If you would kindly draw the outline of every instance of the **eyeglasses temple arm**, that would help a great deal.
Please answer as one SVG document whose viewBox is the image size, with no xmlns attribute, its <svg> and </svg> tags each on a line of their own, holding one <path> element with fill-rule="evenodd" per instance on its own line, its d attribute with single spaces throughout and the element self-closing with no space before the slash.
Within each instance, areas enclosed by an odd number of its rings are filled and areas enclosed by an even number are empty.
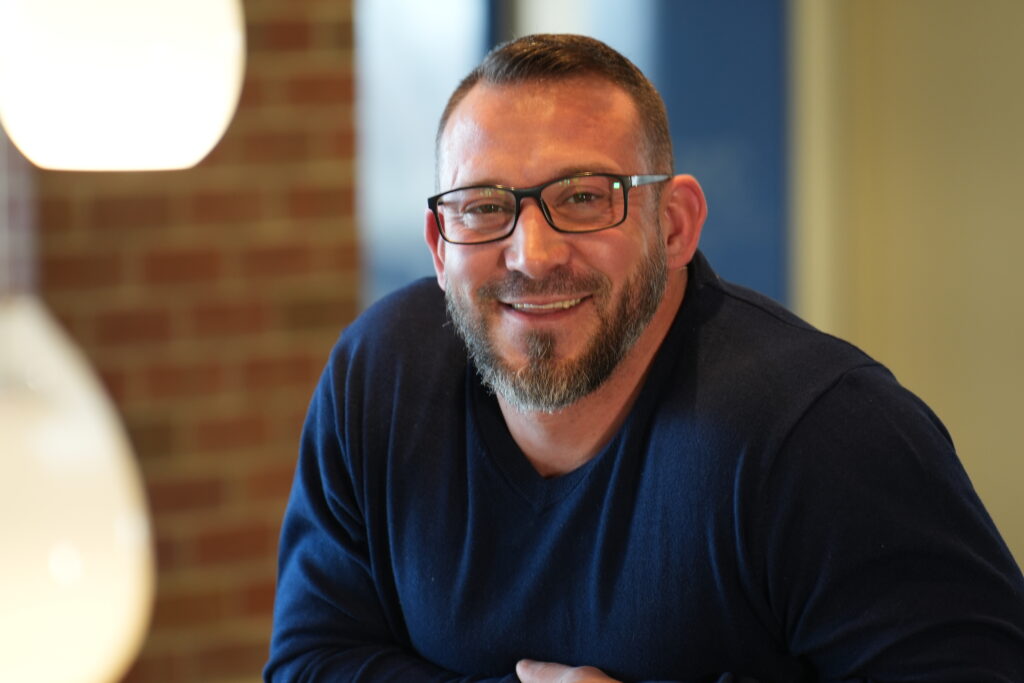
<svg viewBox="0 0 1024 683">
<path fill-rule="evenodd" d="M 666 174 L 658 174 L 656 175 L 637 175 L 629 176 L 629 186 L 633 187 L 660 182 L 670 179 L 673 176 Z"/>
</svg>

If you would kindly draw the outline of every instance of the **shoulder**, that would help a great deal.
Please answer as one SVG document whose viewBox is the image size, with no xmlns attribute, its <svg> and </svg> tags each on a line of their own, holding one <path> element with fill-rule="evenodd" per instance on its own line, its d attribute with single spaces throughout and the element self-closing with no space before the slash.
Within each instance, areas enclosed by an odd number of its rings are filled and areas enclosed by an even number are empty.
<svg viewBox="0 0 1024 683">
<path fill-rule="evenodd" d="M 396 291 L 373 304 L 344 330 L 332 349 L 314 397 L 314 404 L 331 413 L 345 413 L 350 418 L 359 419 L 370 410 L 380 410 L 382 415 L 394 414 L 400 403 L 404 409 L 458 397 L 468 363 L 465 348 L 448 320 L 443 295 L 435 280 L 424 278 Z"/>
<path fill-rule="evenodd" d="M 779 372 L 781 376 L 774 379 L 788 379 L 803 383 L 811 379 L 824 379 L 829 382 L 839 374 L 855 367 L 879 364 L 851 343 L 817 329 L 775 300 L 747 288 L 718 278 L 704 262 L 702 271 L 698 263 L 696 294 L 699 313 L 704 319 L 702 336 L 708 344 L 724 345 L 732 351 L 735 359 L 749 359 L 747 364 L 759 374 Z"/>
<path fill-rule="evenodd" d="M 680 354 L 675 376 L 680 386 L 692 383 L 697 404 L 713 412 L 717 418 L 754 428 L 758 425 L 776 428 L 793 423 L 824 393 L 834 386 L 846 373 L 859 368 L 875 368 L 879 379 L 889 374 L 873 359 L 853 345 L 816 329 L 778 303 L 758 293 L 719 278 L 700 255 L 691 268 L 691 280 L 673 333 L 672 352 Z"/>
<path fill-rule="evenodd" d="M 833 435 L 844 430 L 869 432 L 881 426 L 864 415 L 853 420 L 854 409 L 870 404 L 883 415 L 912 421 L 941 441 L 948 441 L 948 435 L 937 418 L 881 364 L 850 343 L 815 328 L 773 300 L 718 278 L 702 257 L 695 262 L 688 291 L 665 352 L 673 364 L 669 390 L 661 395 L 669 402 L 663 419 L 703 445 L 717 445 L 719 452 L 759 453 L 769 461 L 784 446 L 794 429 L 819 429 Z"/>
<path fill-rule="evenodd" d="M 383 363 L 391 373 L 397 368 L 420 366 L 462 358 L 461 343 L 447 318 L 443 292 L 433 278 L 423 278 L 395 291 L 373 304 L 343 331 L 331 354 L 331 365 L 360 364 L 372 369 Z"/>
<path fill-rule="evenodd" d="M 399 343 L 410 338 L 411 334 L 434 334 L 443 328 L 446 322 L 444 295 L 433 278 L 421 278 L 385 296 L 373 304 L 344 330 L 340 342 L 354 343 L 367 340 L 377 343 Z"/>
<path fill-rule="evenodd" d="M 937 666 L 935 643 L 944 642 L 963 665 L 998 668 L 1016 660 L 1008 653 L 1020 651 L 1023 584 L 1020 572 L 959 461 L 948 433 L 928 407 L 878 367 L 852 369 L 818 398 L 787 436 L 781 449 L 743 481 L 744 508 L 743 521 L 752 554 L 773 570 L 763 578 L 775 602 L 779 621 L 789 625 L 787 639 L 795 652 L 812 648 L 833 653 L 817 661 L 824 678 L 846 680 L 856 669 L 878 675 L 915 666 L 917 671 Z M 891 631 L 884 645 L 870 639 L 880 626 Z M 861 654 L 856 663 L 839 655 L 855 651 Z M 960 677 L 990 680 L 981 674 L 969 675 L 959 668 Z"/>
<path fill-rule="evenodd" d="M 396 448 L 418 443 L 451 443 L 453 432 L 447 430 L 457 429 L 462 408 L 467 360 L 465 348 L 447 319 L 443 293 L 433 279 L 422 279 L 392 293 L 371 306 L 343 331 L 332 350 L 311 402 L 306 432 L 313 439 L 328 434 L 341 440 L 340 445 L 350 463 L 362 462 L 363 454 L 371 454 L 375 461 L 384 462 Z M 395 432 L 394 425 L 401 425 L 402 429 Z M 397 433 L 399 444 L 392 441 Z"/>
</svg>

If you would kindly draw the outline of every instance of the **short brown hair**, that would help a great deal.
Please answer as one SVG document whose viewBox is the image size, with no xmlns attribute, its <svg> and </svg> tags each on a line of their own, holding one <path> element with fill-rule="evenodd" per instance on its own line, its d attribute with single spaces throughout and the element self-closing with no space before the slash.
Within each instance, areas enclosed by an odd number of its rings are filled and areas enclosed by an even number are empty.
<svg viewBox="0 0 1024 683">
<path fill-rule="evenodd" d="M 472 88 L 480 82 L 495 85 L 509 85 L 533 82 L 555 81 L 588 76 L 603 78 L 626 91 L 636 106 L 641 123 L 645 153 L 652 168 L 635 170 L 650 173 L 672 173 L 674 166 L 672 146 L 665 106 L 661 96 L 644 74 L 628 59 L 601 41 L 585 36 L 569 34 L 534 34 L 498 45 L 487 54 L 481 64 L 466 76 L 452 94 L 441 116 L 436 137 L 436 148 L 439 159 L 440 144 L 448 121 L 453 111 Z"/>
</svg>

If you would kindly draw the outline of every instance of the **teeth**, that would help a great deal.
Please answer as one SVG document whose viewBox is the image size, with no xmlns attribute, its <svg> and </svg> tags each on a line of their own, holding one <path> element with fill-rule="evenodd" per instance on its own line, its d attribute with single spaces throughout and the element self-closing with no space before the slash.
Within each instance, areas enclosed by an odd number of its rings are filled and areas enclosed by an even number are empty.
<svg viewBox="0 0 1024 683">
<path fill-rule="evenodd" d="M 581 299 L 570 300 L 555 302 L 548 304 L 512 303 L 511 305 L 515 310 L 522 311 L 562 310 L 570 308 L 580 303 Z"/>
</svg>

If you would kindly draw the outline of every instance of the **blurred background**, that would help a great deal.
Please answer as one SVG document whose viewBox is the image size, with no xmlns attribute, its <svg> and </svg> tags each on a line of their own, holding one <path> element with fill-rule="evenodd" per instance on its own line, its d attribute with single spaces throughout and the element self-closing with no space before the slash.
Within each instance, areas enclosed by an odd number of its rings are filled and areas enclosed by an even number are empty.
<svg viewBox="0 0 1024 683">
<path fill-rule="evenodd" d="M 651 76 L 669 105 L 678 170 L 699 178 L 711 204 L 702 247 L 723 276 L 779 299 L 828 332 L 847 338 L 883 362 L 945 420 L 977 489 L 1019 561 L 1024 555 L 1024 437 L 1018 424 L 1024 380 L 1024 278 L 1018 265 L 1024 245 L 1021 199 L 1024 180 L 1024 45 L 1019 40 L 1024 4 L 1011 0 L 718 0 L 636 0 L 628 5 L 608 0 L 300 0 L 245 0 L 249 65 L 238 112 L 224 139 L 201 165 L 188 171 L 96 174 L 36 170 L 0 137 L 0 263 L 11 288 L 37 291 L 99 372 L 126 425 L 144 477 L 155 531 L 158 567 L 157 598 L 147 641 L 126 681 L 256 681 L 266 654 L 272 609 L 277 532 L 290 484 L 300 426 L 313 385 L 336 335 L 365 306 L 408 280 L 433 273 L 421 238 L 426 195 L 433 193 L 433 142 L 437 119 L 451 90 L 495 41 L 536 31 L 586 32 L 618 48 Z"/>
</svg>

